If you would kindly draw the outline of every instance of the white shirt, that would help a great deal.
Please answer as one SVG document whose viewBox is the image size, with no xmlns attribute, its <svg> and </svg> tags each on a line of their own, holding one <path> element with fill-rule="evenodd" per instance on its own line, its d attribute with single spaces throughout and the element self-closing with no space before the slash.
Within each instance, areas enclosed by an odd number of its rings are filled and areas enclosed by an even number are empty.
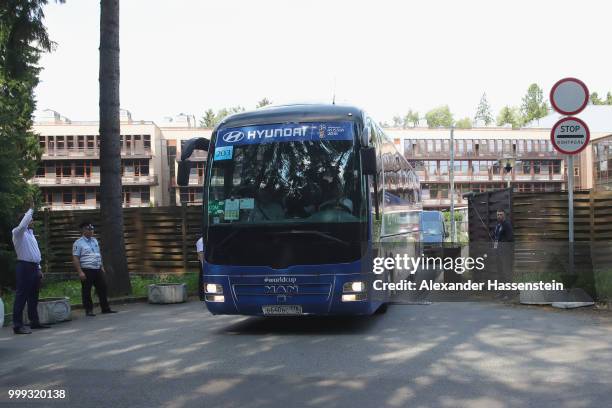
<svg viewBox="0 0 612 408">
<path fill-rule="evenodd" d="M 83 235 L 73 243 L 73 255 L 79 258 L 81 268 L 88 269 L 101 269 L 101 255 L 99 245 L 97 239 L 93 237 L 88 238 Z"/>
<path fill-rule="evenodd" d="M 18 226 L 12 230 L 12 240 L 14 245 L 18 260 L 36 263 L 41 263 L 41 254 L 36 239 L 32 230 L 28 226 L 33 218 L 33 209 L 29 209 L 26 213 Z"/>
<path fill-rule="evenodd" d="M 203 237 L 200 237 L 196 243 L 196 251 L 199 252 L 204 252 Z"/>
</svg>

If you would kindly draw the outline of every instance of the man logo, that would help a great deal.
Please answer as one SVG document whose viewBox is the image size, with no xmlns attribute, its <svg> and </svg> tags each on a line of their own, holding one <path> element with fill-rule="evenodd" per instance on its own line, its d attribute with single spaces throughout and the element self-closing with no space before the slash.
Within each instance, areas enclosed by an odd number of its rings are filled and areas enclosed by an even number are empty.
<svg viewBox="0 0 612 408">
<path fill-rule="evenodd" d="M 265 293 L 268 294 L 278 294 L 276 295 L 285 294 L 297 294 L 298 292 L 298 286 L 296 285 L 266 285 L 264 288 Z"/>
<path fill-rule="evenodd" d="M 222 139 L 227 143 L 236 143 L 240 141 L 244 138 L 244 133 L 240 131 L 232 131 L 223 135 Z"/>
</svg>

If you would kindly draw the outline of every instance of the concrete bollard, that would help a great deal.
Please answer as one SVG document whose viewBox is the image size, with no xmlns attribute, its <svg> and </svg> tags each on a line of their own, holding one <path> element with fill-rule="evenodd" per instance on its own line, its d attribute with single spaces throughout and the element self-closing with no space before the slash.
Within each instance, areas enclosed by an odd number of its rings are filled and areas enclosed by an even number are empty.
<svg viewBox="0 0 612 408">
<path fill-rule="evenodd" d="M 536 305 L 549 305 L 555 302 L 561 301 L 565 296 L 564 292 L 548 290 L 521 290 L 519 300 L 521 304 Z"/>
<path fill-rule="evenodd" d="M 0 328 L 3 327 L 4 323 L 4 317 L 5 319 L 4 312 L 4 304 L 2 300 L 2 298 L 0 298 Z"/>
<path fill-rule="evenodd" d="M 71 314 L 71 308 L 69 298 L 65 297 L 59 298 L 40 298 L 38 304 L 37 308 L 40 324 L 52 324 L 64 321 L 70 320 Z M 25 307 L 23 320 L 25 324 L 29 322 L 27 314 L 27 306 Z"/>
<path fill-rule="evenodd" d="M 160 284 L 152 284 L 148 286 L 148 302 L 154 304 L 165 304 L 182 303 L 187 301 L 187 288 L 185 283 L 164 283 Z"/>
</svg>

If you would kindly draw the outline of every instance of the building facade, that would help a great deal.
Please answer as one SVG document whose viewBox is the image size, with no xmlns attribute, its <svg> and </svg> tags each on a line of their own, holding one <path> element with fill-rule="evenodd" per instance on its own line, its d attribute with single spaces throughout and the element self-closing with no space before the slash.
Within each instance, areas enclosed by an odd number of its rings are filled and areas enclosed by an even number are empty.
<svg viewBox="0 0 612 408">
<path fill-rule="evenodd" d="M 454 131 L 454 165 L 455 205 L 463 206 L 468 205 L 462 195 L 472 191 L 479 192 L 511 186 L 514 190 L 522 192 L 557 191 L 565 190 L 568 172 L 562 156 L 553 147 L 550 141 L 550 130 L 540 129 L 477 128 Z M 424 207 L 430 209 L 442 209 L 450 207 L 450 129 L 439 129 L 416 128 L 389 131 L 396 143 L 413 166 L 420 177 Z M 581 187 L 580 168 L 580 160 L 576 159 L 574 172 L 576 189 Z M 515 163 L 509 172 L 501 164 L 501 159 L 512 159 Z"/>
<path fill-rule="evenodd" d="M 610 135 L 597 139 L 592 142 L 593 156 L 593 188 L 597 191 L 612 191 L 612 135 Z"/>
<path fill-rule="evenodd" d="M 596 126 L 591 127 L 591 142 L 588 148 L 575 157 L 572 172 L 567 170 L 565 156 L 555 150 L 550 141 L 550 128 L 525 128 L 517 130 L 491 127 L 468 129 L 454 130 L 454 165 L 455 205 L 459 207 L 468 205 L 462 195 L 472 191 L 479 192 L 511 186 L 517 192 L 566 191 L 568 174 L 573 174 L 575 189 L 612 190 L 612 135 L 607 120 L 598 120 L 590 119 Z M 178 165 L 184 143 L 195 137 L 211 138 L 212 129 L 197 128 L 194 116 L 181 114 L 164 120 L 160 126 L 150 121 L 133 121 L 128 111 L 122 111 L 121 124 L 121 147 L 123 202 L 125 207 L 179 205 L 183 203 L 198 205 L 202 203 L 202 190 L 207 153 L 196 151 L 190 159 L 193 163 L 188 187 L 178 187 L 176 181 Z M 98 208 L 99 204 L 100 167 L 99 162 L 99 138 L 97 122 L 72 122 L 53 111 L 45 116 L 37 117 L 33 131 L 39 135 L 39 142 L 43 152 L 42 161 L 32 182 L 40 186 L 47 207 L 54 210 Z M 412 164 L 420 178 L 424 208 L 443 209 L 450 207 L 450 129 L 409 128 L 405 129 L 386 129 L 398 148 Z M 512 159 L 514 164 L 509 172 L 500 163 L 501 159 Z M 589 112 L 600 115 L 603 110 L 599 108 Z"/>
<path fill-rule="evenodd" d="M 175 205 L 181 203 L 181 198 L 190 203 L 201 202 L 201 182 L 198 193 L 198 170 L 203 177 L 203 164 L 207 155 L 198 154 L 193 160 L 198 162 L 194 168 L 190 183 L 194 185 L 181 192 L 176 186 L 175 176 L 177 167 L 176 159 L 180 157 L 180 146 L 186 140 L 195 137 L 209 137 L 211 131 L 195 127 L 192 119 L 187 123 L 180 122 L 166 123 L 161 127 L 150 121 L 133 121 L 129 112 L 123 111 L 120 128 L 121 158 L 121 171 L 123 190 L 123 206 L 128 207 Z M 48 114 L 37 117 L 33 130 L 38 136 L 39 144 L 42 150 L 42 159 L 35 176 L 31 181 L 40 187 L 45 205 L 52 210 L 79 209 L 91 209 L 99 207 L 100 199 L 99 195 L 100 177 L 99 151 L 100 141 L 98 122 L 73 122 L 51 110 Z"/>
</svg>

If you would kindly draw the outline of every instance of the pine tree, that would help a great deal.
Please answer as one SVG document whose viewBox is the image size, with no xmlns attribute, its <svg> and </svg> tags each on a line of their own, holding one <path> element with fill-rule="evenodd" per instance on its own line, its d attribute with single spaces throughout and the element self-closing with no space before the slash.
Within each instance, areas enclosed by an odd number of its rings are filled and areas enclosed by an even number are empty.
<svg viewBox="0 0 612 408">
<path fill-rule="evenodd" d="M 492 117 L 490 106 L 486 97 L 486 93 L 483 93 L 476 112 L 474 119 L 475 122 L 482 122 L 487 126 L 493 122 L 493 115 Z"/>
</svg>

